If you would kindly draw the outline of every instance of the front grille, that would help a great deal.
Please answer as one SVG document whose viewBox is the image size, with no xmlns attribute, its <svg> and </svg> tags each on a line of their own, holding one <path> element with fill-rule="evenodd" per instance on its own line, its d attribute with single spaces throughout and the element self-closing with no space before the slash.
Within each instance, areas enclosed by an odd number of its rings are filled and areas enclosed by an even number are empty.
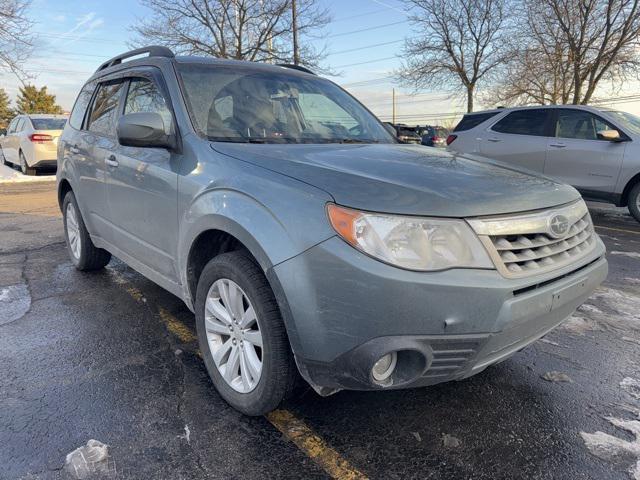
<svg viewBox="0 0 640 480">
<path fill-rule="evenodd" d="M 468 221 L 479 235 L 499 271 L 506 277 L 520 277 L 542 273 L 560 268 L 572 264 L 586 255 L 595 247 L 596 237 L 591 219 L 584 201 L 580 201 L 568 206 L 529 214 L 495 217 L 488 219 L 476 219 Z M 554 218 L 562 218 L 558 223 L 566 224 L 566 231 L 561 235 L 554 234 L 550 224 Z"/>
<path fill-rule="evenodd" d="M 571 227 L 567 236 L 561 239 L 555 239 L 543 233 L 507 236 L 492 236 L 491 240 L 499 255 L 505 268 L 511 273 L 519 273 L 527 271 L 536 272 L 542 269 L 566 264 L 590 250 L 595 242 L 592 225 L 588 213 Z"/>
</svg>

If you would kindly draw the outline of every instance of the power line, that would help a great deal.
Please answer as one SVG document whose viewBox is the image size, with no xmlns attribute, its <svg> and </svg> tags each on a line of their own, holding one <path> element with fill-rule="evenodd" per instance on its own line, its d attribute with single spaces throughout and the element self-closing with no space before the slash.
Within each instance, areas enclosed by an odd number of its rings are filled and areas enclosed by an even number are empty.
<svg viewBox="0 0 640 480">
<path fill-rule="evenodd" d="M 349 64 L 341 65 L 333 67 L 337 69 L 363 65 L 368 64 L 395 59 L 398 57 L 394 56 L 391 56 L 393 57 L 387 57 L 375 59 L 367 61 Z"/>
<path fill-rule="evenodd" d="M 386 42 L 367 45 L 360 47 L 334 52 L 329 52 L 328 56 L 336 55 L 353 52 L 367 49 L 377 47 L 390 45 L 399 43 L 404 42 L 404 38 L 399 40 L 397 40 Z"/>
</svg>

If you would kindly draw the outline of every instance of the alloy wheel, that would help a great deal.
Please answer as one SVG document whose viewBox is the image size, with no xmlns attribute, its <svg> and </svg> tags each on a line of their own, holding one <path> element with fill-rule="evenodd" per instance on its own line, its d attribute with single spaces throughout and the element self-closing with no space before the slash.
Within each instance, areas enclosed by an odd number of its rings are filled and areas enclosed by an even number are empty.
<svg viewBox="0 0 640 480">
<path fill-rule="evenodd" d="M 74 205 L 70 201 L 66 208 L 66 213 L 65 217 L 68 242 L 71 252 L 75 259 L 79 259 L 81 252 L 81 246 L 80 233 L 78 219 Z"/>
<path fill-rule="evenodd" d="M 238 284 L 229 279 L 221 278 L 214 282 L 208 292 L 205 303 L 205 326 L 208 345 L 212 355 L 214 363 L 220 374 L 227 384 L 239 393 L 247 393 L 253 390 L 259 382 L 262 371 L 263 347 L 263 340 L 257 316 L 253 307 L 248 297 Z"/>
</svg>

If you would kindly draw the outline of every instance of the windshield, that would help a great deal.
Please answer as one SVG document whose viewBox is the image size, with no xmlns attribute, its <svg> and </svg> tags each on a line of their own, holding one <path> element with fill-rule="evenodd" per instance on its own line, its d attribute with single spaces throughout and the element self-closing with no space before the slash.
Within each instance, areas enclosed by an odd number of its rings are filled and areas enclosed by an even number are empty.
<svg viewBox="0 0 640 480">
<path fill-rule="evenodd" d="M 633 134 L 640 135 L 640 117 L 634 115 L 626 112 L 611 110 L 605 110 L 611 117 L 619 122 L 623 128 Z"/>
<path fill-rule="evenodd" d="M 191 119 L 199 134 L 213 141 L 264 143 L 396 143 L 394 139 L 376 118 L 346 92 L 327 80 L 296 74 L 292 72 L 277 72 L 248 67 L 189 64 L 183 64 L 178 67 Z"/>
<path fill-rule="evenodd" d="M 61 130 L 65 127 L 66 120 L 65 118 L 31 118 L 34 129 L 39 130 Z"/>
</svg>

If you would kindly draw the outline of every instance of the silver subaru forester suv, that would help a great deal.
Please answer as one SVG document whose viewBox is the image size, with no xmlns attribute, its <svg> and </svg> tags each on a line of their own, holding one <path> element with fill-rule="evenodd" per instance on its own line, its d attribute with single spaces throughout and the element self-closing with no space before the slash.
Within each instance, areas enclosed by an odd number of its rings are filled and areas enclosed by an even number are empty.
<svg viewBox="0 0 640 480">
<path fill-rule="evenodd" d="M 469 377 L 504 359 L 546 334 L 570 315 L 607 276 L 604 245 L 595 232 L 586 205 L 574 188 L 542 177 L 417 145 L 401 145 L 367 109 L 338 86 L 300 67 L 177 56 L 164 47 L 149 47 L 124 54 L 103 64 L 82 88 L 59 143 L 57 181 L 69 254 L 79 271 L 104 268 L 112 254 L 183 300 L 194 313 L 202 357 L 219 394 L 236 409 L 253 416 L 275 409 L 290 392 L 300 376 L 323 396 L 343 389 L 376 390 L 424 386 Z"/>
</svg>

